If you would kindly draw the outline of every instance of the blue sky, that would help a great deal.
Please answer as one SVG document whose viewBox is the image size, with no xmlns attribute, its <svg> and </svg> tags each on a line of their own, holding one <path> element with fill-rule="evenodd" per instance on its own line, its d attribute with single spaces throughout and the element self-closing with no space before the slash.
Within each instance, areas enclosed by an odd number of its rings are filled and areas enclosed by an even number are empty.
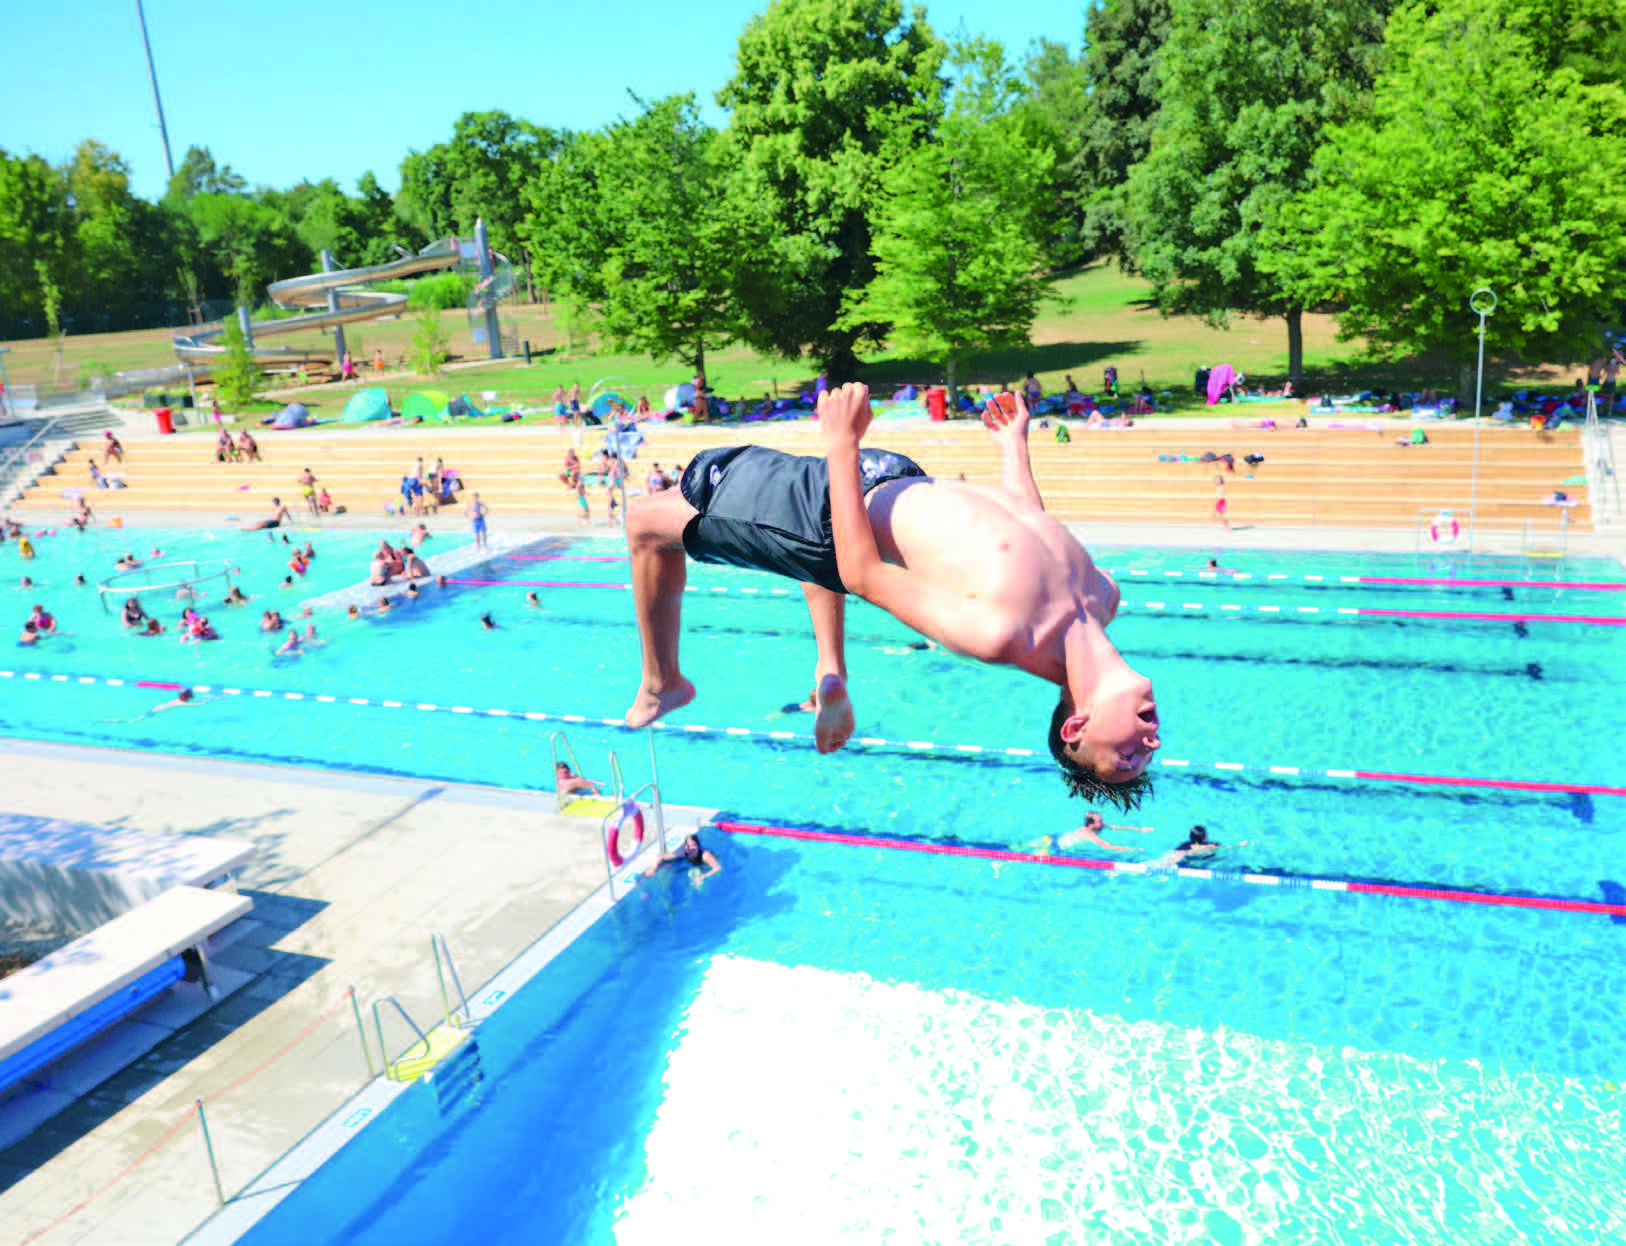
<svg viewBox="0 0 1626 1246">
<path fill-rule="evenodd" d="M 731 74 L 738 33 L 767 0 L 577 0 L 573 3 L 435 3 L 412 0 L 144 0 L 174 159 L 200 144 L 255 183 L 281 187 L 331 176 L 349 187 L 368 168 L 392 191 L 402 156 L 446 138 L 461 112 L 497 109 L 558 128 L 591 129 L 628 111 L 627 88 L 651 98 L 691 89 L 706 105 Z M 135 193 L 156 199 L 166 183 L 162 151 L 133 0 L 64 0 L 42 3 L 2 0 L 0 18 L 6 52 L 0 108 L 0 147 L 61 162 L 87 136 L 101 140 L 129 161 Z M 943 0 L 928 5 L 928 18 L 940 35 L 964 31 L 998 37 L 1014 57 L 1041 35 L 1078 49 L 1084 22 L 1083 0 Z"/>
</svg>

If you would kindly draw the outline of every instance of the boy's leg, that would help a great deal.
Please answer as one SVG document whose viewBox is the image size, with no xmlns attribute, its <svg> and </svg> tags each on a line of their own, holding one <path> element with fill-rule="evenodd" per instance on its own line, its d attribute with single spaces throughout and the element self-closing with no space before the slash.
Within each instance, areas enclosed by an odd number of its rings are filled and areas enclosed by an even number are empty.
<svg viewBox="0 0 1626 1246">
<path fill-rule="evenodd" d="M 635 609 L 642 647 L 642 674 L 639 692 L 624 717 L 628 727 L 642 727 L 692 700 L 696 689 L 680 674 L 679 657 L 682 600 L 686 578 L 685 555 L 681 538 L 686 524 L 697 512 L 677 490 L 642 498 L 629 505 L 626 518 Z"/>
<path fill-rule="evenodd" d="M 844 618 L 845 596 L 815 584 L 804 582 L 802 586 L 814 632 L 817 654 L 815 681 L 816 720 L 815 737 L 817 750 L 822 754 L 839 750 L 850 738 L 855 728 L 854 711 L 847 692 L 844 650 Z"/>
</svg>

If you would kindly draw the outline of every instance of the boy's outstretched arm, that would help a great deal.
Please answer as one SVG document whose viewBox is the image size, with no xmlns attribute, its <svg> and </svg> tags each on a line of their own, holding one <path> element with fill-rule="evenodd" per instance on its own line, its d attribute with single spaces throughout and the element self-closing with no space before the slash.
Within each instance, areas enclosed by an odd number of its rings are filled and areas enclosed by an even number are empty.
<svg viewBox="0 0 1626 1246">
<path fill-rule="evenodd" d="M 1003 487 L 1014 496 L 1043 510 L 1044 505 L 1032 472 L 1027 440 L 1030 416 L 1022 394 L 1000 394 L 985 407 L 982 417 L 983 422 L 1000 453 Z M 1013 409 L 1008 411 L 998 403 L 1002 400 L 1013 400 Z"/>
</svg>

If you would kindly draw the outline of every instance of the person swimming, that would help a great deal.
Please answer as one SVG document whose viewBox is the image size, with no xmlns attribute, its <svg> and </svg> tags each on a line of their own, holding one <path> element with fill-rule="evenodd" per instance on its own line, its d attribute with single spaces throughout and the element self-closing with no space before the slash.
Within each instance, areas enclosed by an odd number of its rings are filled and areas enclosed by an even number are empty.
<svg viewBox="0 0 1626 1246">
<path fill-rule="evenodd" d="M 698 834 L 690 834 L 685 839 L 681 847 L 675 852 L 664 854 L 645 870 L 645 877 L 653 876 L 665 865 L 678 862 L 705 872 L 697 873 L 691 870 L 691 882 L 697 887 L 721 870 L 720 862 L 714 854 L 703 847 Z"/>
</svg>

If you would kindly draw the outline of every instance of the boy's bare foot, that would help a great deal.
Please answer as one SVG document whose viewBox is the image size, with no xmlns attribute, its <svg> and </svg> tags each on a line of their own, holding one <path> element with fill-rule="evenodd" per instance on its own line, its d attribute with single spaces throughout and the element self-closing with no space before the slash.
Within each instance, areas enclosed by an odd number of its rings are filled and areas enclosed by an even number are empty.
<svg viewBox="0 0 1626 1246">
<path fill-rule="evenodd" d="M 817 751 L 822 754 L 832 753 L 843 747 L 851 737 L 855 728 L 855 714 L 843 680 L 840 675 L 829 674 L 821 677 L 817 691 L 817 715 L 815 723 L 815 738 Z"/>
<path fill-rule="evenodd" d="M 692 683 L 681 676 L 672 686 L 659 692 L 653 691 L 646 686 L 641 688 L 633 704 L 625 714 L 624 720 L 629 727 L 637 728 L 646 726 L 670 712 L 687 704 L 694 698 L 696 691 Z"/>
</svg>

